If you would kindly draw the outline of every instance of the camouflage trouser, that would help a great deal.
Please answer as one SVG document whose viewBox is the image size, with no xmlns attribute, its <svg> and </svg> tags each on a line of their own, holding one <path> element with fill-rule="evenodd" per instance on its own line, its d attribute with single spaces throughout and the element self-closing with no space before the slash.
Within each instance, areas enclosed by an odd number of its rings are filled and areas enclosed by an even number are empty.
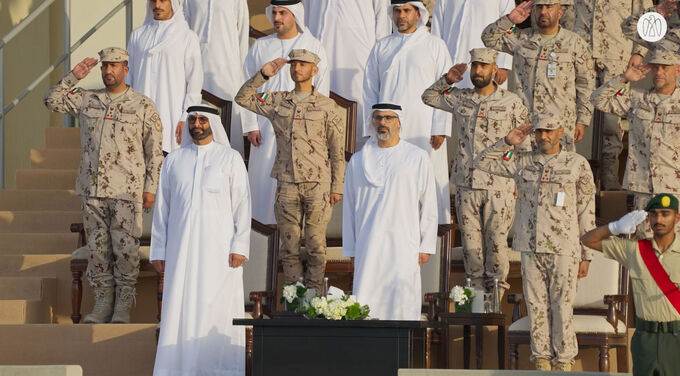
<svg viewBox="0 0 680 376">
<path fill-rule="evenodd" d="M 457 218 L 461 233 L 465 268 L 465 277 L 470 278 L 474 287 L 483 287 L 488 291 L 492 291 L 494 278 L 498 278 L 501 287 L 507 290 L 510 286 L 506 281 L 509 269 L 507 238 L 513 220 L 515 208 L 515 200 L 512 192 L 507 192 L 471 189 L 458 186 L 456 190 L 455 201 Z"/>
<path fill-rule="evenodd" d="M 142 232 L 142 204 L 129 201 L 114 199 L 85 197 L 82 204 L 85 231 L 87 235 L 87 243 L 90 249 L 87 276 L 88 280 L 93 287 L 135 286 L 139 272 L 139 238 Z"/>
<path fill-rule="evenodd" d="M 305 250 L 307 254 L 306 270 L 304 274 L 304 283 L 309 288 L 315 288 L 317 292 L 322 291 L 322 283 L 325 272 L 326 258 L 326 231 L 332 212 L 332 208 L 330 204 L 330 183 L 297 183 L 278 182 L 274 210 L 281 241 L 280 253 L 284 272 L 284 284 L 294 284 L 303 274 L 303 270 L 300 256 L 301 234 L 304 218 Z"/>
<path fill-rule="evenodd" d="M 638 192 L 632 192 L 634 196 L 634 210 L 644 210 L 649 202 L 655 195 L 655 194 L 642 193 Z M 638 239 L 649 238 L 653 237 L 653 232 L 650 225 L 648 219 L 638 225 L 637 230 L 635 234 Z M 680 232 L 680 223 L 678 223 L 675 228 L 675 232 Z"/>
<path fill-rule="evenodd" d="M 619 156 L 623 150 L 623 138 L 624 132 L 621 126 L 621 119 L 614 115 L 605 113 L 603 117 L 602 136 L 603 134 L 602 157 L 602 190 L 621 189 L 618 175 L 619 169 Z M 625 61 L 623 65 L 609 62 L 605 63 L 600 60 L 596 60 L 595 65 L 600 82 L 605 83 L 625 70 Z"/>
<path fill-rule="evenodd" d="M 573 303 L 575 299 L 579 260 L 573 257 L 551 254 L 539 254 L 532 252 L 522 252 L 521 260 L 523 287 L 530 326 L 531 348 L 531 361 L 538 359 L 548 359 L 554 363 L 572 363 L 578 352 L 576 336 L 573 325 Z"/>
</svg>

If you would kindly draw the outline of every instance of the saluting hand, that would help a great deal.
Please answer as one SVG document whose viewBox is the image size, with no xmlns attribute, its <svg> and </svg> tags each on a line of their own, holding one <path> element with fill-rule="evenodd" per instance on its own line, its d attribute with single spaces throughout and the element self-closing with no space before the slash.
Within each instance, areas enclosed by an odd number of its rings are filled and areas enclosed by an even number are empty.
<svg viewBox="0 0 680 376">
<path fill-rule="evenodd" d="M 446 76 L 446 80 L 449 85 L 459 82 L 463 79 L 463 75 L 467 68 L 467 65 L 464 63 L 459 63 L 450 68 Z"/>
<path fill-rule="evenodd" d="M 77 79 L 80 80 L 86 77 L 94 67 L 98 64 L 98 60 L 94 58 L 89 57 L 84 59 L 73 68 L 72 72 Z"/>
<path fill-rule="evenodd" d="M 675 0 L 666 0 L 666 1 L 659 3 L 656 7 L 656 12 L 660 14 L 665 18 L 667 19 L 671 17 L 673 10 L 674 12 L 677 8 L 677 1 Z"/>
<path fill-rule="evenodd" d="M 520 24 L 526 20 L 531 14 L 531 10 L 534 4 L 534 1 L 524 1 L 511 11 L 508 15 L 509 20 L 514 24 Z"/>
<path fill-rule="evenodd" d="M 629 67 L 624 73 L 622 77 L 625 81 L 630 82 L 636 82 L 643 79 L 647 75 L 651 68 L 648 64 L 644 65 L 638 65 Z"/>
<path fill-rule="evenodd" d="M 534 127 L 530 124 L 523 124 L 511 130 L 505 138 L 505 143 L 512 146 L 521 144 L 525 140 L 528 135 L 532 133 Z"/>
<path fill-rule="evenodd" d="M 269 77 L 275 76 L 279 71 L 282 68 L 288 63 L 287 59 L 282 58 L 278 58 L 274 60 L 267 63 L 262 67 L 261 72 L 264 76 Z"/>
</svg>

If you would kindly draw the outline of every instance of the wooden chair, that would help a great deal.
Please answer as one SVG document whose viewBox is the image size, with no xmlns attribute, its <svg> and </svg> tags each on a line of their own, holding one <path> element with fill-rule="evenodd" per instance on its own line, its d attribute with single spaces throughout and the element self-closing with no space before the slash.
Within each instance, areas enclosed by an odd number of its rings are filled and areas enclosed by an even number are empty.
<svg viewBox="0 0 680 376">
<path fill-rule="evenodd" d="M 72 254 L 72 258 L 70 264 L 70 268 L 72 276 L 71 298 L 72 304 L 72 310 L 71 319 L 74 324 L 80 323 L 81 317 L 82 290 L 82 278 L 83 274 L 87 269 L 89 254 L 89 250 L 87 246 L 87 238 L 84 227 L 82 223 L 74 223 L 70 225 L 71 232 L 79 233 L 78 242 L 78 247 Z M 157 278 L 157 318 L 160 322 L 164 279 L 164 273 L 157 273 L 149 261 L 152 214 L 145 211 L 143 214 L 143 229 L 141 238 L 139 251 L 140 255 L 140 272 L 152 272 L 156 274 Z"/>
<path fill-rule="evenodd" d="M 629 278 L 627 270 L 615 261 L 605 258 L 600 252 L 595 252 L 595 256 L 591 263 L 588 276 L 578 281 L 576 298 L 574 304 L 574 327 L 576 332 L 579 348 L 599 347 L 599 372 L 609 372 L 609 350 L 613 347 L 617 349 L 617 372 L 628 372 L 628 310 Z M 517 369 L 517 345 L 530 343 L 529 326 L 529 317 L 521 317 L 522 294 L 509 294 L 508 301 L 514 305 L 513 316 L 513 322 L 508 331 L 509 355 L 510 369 Z"/>
</svg>

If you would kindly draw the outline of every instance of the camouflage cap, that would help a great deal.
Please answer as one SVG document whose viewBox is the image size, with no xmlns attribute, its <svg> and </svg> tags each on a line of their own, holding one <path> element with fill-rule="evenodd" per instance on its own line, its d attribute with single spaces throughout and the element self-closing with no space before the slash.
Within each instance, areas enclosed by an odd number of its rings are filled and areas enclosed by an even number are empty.
<svg viewBox="0 0 680 376">
<path fill-rule="evenodd" d="M 562 5 L 573 6 L 574 4 L 574 0 L 561 0 L 560 3 Z"/>
<path fill-rule="evenodd" d="M 320 62 L 320 58 L 315 54 L 305 49 L 294 49 L 288 54 L 289 61 L 300 61 L 309 62 L 314 64 L 318 64 Z"/>
<path fill-rule="evenodd" d="M 650 200 L 645 209 L 647 211 L 654 209 L 669 209 L 678 210 L 678 199 L 674 196 L 670 194 L 663 193 L 657 195 Z"/>
<path fill-rule="evenodd" d="M 647 62 L 651 64 L 672 65 L 680 65 L 680 55 L 674 51 L 671 51 L 665 48 L 658 44 L 654 49 L 650 51 L 647 57 Z"/>
<path fill-rule="evenodd" d="M 539 129 L 555 130 L 563 126 L 560 122 L 560 116 L 552 113 L 537 113 L 532 116 L 532 124 L 534 130 Z"/>
<path fill-rule="evenodd" d="M 547 5 L 556 4 L 567 5 L 565 2 L 565 0 L 535 0 L 534 3 L 534 5 Z M 573 5 L 573 0 L 571 2 Z"/>
<path fill-rule="evenodd" d="M 110 48 L 105 48 L 98 52 L 101 61 L 112 62 L 119 62 L 128 61 L 129 57 L 129 52 L 124 49 L 116 47 L 108 47 Z"/>
<path fill-rule="evenodd" d="M 476 48 L 471 50 L 470 49 L 471 62 L 479 62 L 489 64 L 496 64 L 498 55 L 497 51 L 487 48 Z"/>
</svg>

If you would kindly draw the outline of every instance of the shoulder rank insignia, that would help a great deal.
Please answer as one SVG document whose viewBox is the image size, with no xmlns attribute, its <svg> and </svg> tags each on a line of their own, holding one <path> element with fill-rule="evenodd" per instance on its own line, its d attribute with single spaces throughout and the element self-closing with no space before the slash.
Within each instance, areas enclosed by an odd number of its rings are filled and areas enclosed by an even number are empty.
<svg viewBox="0 0 680 376">
<path fill-rule="evenodd" d="M 269 96 L 269 93 L 267 92 L 264 93 L 257 99 L 261 102 L 265 102 Z"/>
<path fill-rule="evenodd" d="M 510 151 L 506 152 L 503 156 L 503 160 L 508 161 L 512 158 L 513 154 L 513 151 Z"/>
<path fill-rule="evenodd" d="M 80 92 L 82 90 L 79 88 L 75 88 L 73 89 L 68 93 L 72 94 L 76 94 Z"/>
</svg>

